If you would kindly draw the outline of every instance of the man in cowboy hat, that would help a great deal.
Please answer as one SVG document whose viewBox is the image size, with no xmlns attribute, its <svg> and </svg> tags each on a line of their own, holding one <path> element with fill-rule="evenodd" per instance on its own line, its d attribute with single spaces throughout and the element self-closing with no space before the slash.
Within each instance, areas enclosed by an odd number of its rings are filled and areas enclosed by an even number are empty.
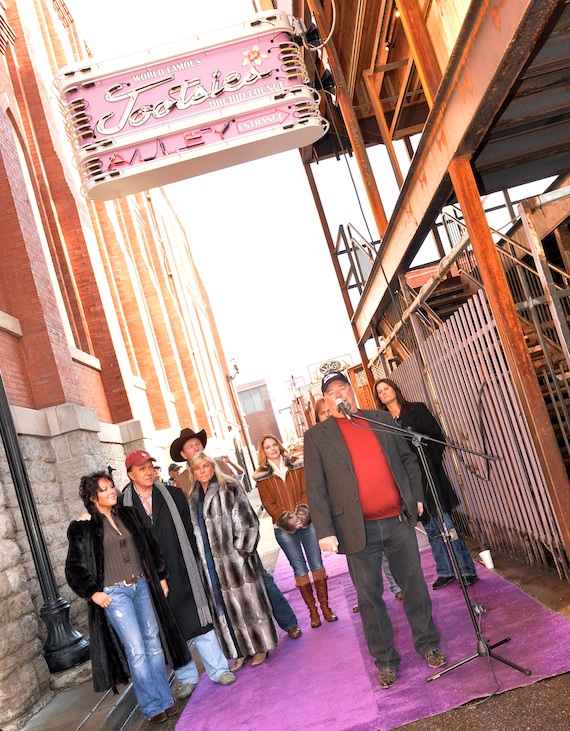
<svg viewBox="0 0 570 731">
<path fill-rule="evenodd" d="M 181 462 L 185 461 L 188 463 L 193 456 L 206 448 L 207 436 L 204 429 L 196 432 L 189 428 L 181 429 L 180 436 L 174 440 L 170 448 L 171 458 L 175 461 Z M 241 480 L 244 473 L 243 468 L 231 460 L 227 454 L 214 459 L 223 475 Z M 183 479 L 183 484 L 179 479 L 180 473 L 176 479 L 179 486 L 188 491 L 190 483 L 188 474 Z M 188 451 L 188 455 L 184 454 Z"/>
<path fill-rule="evenodd" d="M 177 478 L 177 482 L 187 497 L 190 489 L 190 482 L 189 463 L 194 456 L 205 449 L 207 441 L 207 436 L 204 429 L 196 432 L 189 428 L 181 429 L 179 437 L 172 442 L 170 449 L 170 456 L 174 462 L 187 462 L 187 469 L 180 473 Z M 302 632 L 297 623 L 297 619 L 289 603 L 275 582 L 272 575 L 267 571 L 260 560 L 263 577 L 275 620 L 280 627 L 293 639 L 299 638 Z M 226 461 L 222 459 L 221 461 L 216 461 L 224 475 L 236 478 L 234 474 L 230 472 Z M 239 663 L 234 665 L 232 669 L 238 669 Z"/>
</svg>

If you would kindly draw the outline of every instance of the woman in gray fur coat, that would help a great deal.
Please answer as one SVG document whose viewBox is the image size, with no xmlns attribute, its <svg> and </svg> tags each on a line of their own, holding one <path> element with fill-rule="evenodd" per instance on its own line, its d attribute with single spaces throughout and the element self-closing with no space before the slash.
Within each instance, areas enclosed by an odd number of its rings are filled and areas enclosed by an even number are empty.
<svg viewBox="0 0 570 731">
<path fill-rule="evenodd" d="M 214 599 L 216 612 L 227 619 L 227 631 L 230 636 L 222 638 L 229 647 L 232 643 L 239 648 L 238 660 L 233 669 L 241 667 L 247 657 L 252 657 L 252 667 L 265 661 L 269 650 L 277 646 L 277 634 L 256 551 L 259 535 L 259 521 L 249 502 L 246 494 L 238 481 L 222 475 L 214 460 L 202 451 L 189 462 L 191 481 L 188 502 L 199 551 Z"/>
</svg>

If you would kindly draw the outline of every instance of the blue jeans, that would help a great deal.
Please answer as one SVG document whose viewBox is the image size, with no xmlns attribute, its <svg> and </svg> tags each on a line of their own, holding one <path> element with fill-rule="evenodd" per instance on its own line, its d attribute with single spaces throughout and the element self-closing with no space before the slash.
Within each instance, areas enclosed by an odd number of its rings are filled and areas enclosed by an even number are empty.
<svg viewBox="0 0 570 731">
<path fill-rule="evenodd" d="M 166 668 L 165 658 L 159 635 L 159 631 L 146 579 L 144 577 L 136 583 L 125 586 L 107 586 L 102 590 L 110 596 L 112 601 L 105 609 L 106 619 L 118 636 L 124 649 L 137 700 L 143 714 L 148 719 L 173 706 L 174 702 L 171 693 Z"/>
<path fill-rule="evenodd" d="M 383 597 L 382 560 L 384 553 L 388 558 L 394 578 L 402 589 L 404 609 L 411 629 L 415 649 L 422 657 L 431 649 L 438 647 L 440 636 L 432 617 L 432 604 L 422 570 L 417 542 L 414 529 L 396 517 L 379 520 L 365 520 L 366 546 L 362 551 L 346 555 L 351 577 L 357 592 L 359 610 L 368 648 L 379 670 L 389 667 L 398 669 L 401 658 L 394 646 L 393 630 Z"/>
<path fill-rule="evenodd" d="M 276 621 L 280 628 L 286 631 L 298 624 L 297 619 L 289 603 L 275 582 L 273 576 L 265 569 L 260 559 L 260 564 L 265 585 L 271 605 L 273 614 Z"/>
<path fill-rule="evenodd" d="M 221 649 L 218 639 L 214 630 L 210 630 L 209 632 L 196 636 L 188 642 L 189 647 L 195 646 L 202 660 L 205 669 L 208 676 L 212 681 L 217 682 L 220 676 L 223 672 L 228 670 L 228 662 Z M 175 671 L 175 675 L 180 683 L 186 683 L 197 684 L 199 679 L 199 673 L 193 658 L 187 665 Z"/>
<path fill-rule="evenodd" d="M 430 543 L 438 577 L 453 577 L 455 573 L 454 567 L 442 536 L 442 526 L 440 518 L 436 516 L 432 516 L 424 525 Z M 470 552 L 466 545 L 464 540 L 456 526 L 450 513 L 446 512 L 442 514 L 449 532 L 453 529 L 457 532 L 458 540 L 452 541 L 460 571 L 465 576 L 476 576 L 477 572 Z"/>
<path fill-rule="evenodd" d="M 322 557 L 315 530 L 313 523 L 304 528 L 299 528 L 292 534 L 286 532 L 278 528 L 274 529 L 276 539 L 290 563 L 294 571 L 294 576 L 303 576 L 309 573 L 308 563 L 312 572 L 319 570 L 323 568 Z"/>
</svg>

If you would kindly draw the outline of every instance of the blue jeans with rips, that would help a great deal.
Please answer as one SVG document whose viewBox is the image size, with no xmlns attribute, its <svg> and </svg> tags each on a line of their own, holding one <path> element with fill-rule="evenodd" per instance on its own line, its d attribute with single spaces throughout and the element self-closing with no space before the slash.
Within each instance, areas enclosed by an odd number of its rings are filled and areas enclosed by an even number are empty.
<svg viewBox="0 0 570 731">
<path fill-rule="evenodd" d="M 442 526 L 440 518 L 436 516 L 432 516 L 424 525 L 430 543 L 438 577 L 453 577 L 455 573 L 453 564 L 442 536 Z M 443 516 L 448 531 L 454 529 L 457 533 L 458 539 L 452 542 L 454 548 L 460 571 L 466 577 L 478 575 L 470 552 L 464 540 L 456 526 L 450 513 L 446 511 Z"/>
<path fill-rule="evenodd" d="M 279 528 L 274 529 L 276 539 L 290 563 L 293 569 L 295 576 L 303 576 L 309 573 L 308 564 L 312 572 L 319 570 L 323 568 L 322 557 L 314 526 L 312 523 L 308 526 L 303 528 L 299 528 L 292 534 L 286 532 Z"/>
<path fill-rule="evenodd" d="M 112 601 L 105 609 L 107 621 L 117 634 L 124 649 L 137 700 L 144 716 L 149 719 L 174 705 L 167 674 L 164 651 L 162 647 L 157 623 L 146 579 L 143 577 L 136 583 L 124 586 L 107 586 L 102 590 L 110 596 Z"/>
</svg>

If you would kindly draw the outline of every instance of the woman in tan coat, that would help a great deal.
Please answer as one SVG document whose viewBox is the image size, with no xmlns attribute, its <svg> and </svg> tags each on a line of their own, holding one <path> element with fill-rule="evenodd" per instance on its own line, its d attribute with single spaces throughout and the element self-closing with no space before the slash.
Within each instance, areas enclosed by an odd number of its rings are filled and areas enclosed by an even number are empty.
<svg viewBox="0 0 570 731">
<path fill-rule="evenodd" d="M 303 462 L 301 458 L 291 457 L 277 438 L 269 434 L 261 437 L 258 444 L 258 468 L 252 477 L 256 482 L 262 504 L 273 520 L 276 539 L 293 568 L 296 584 L 310 612 L 311 627 L 318 627 L 321 623 L 309 576 L 309 566 L 312 573 L 318 600 L 325 620 L 332 623 L 338 619 L 328 605 L 327 575 L 323 566 L 321 553 L 311 520 L 306 495 Z"/>
</svg>

